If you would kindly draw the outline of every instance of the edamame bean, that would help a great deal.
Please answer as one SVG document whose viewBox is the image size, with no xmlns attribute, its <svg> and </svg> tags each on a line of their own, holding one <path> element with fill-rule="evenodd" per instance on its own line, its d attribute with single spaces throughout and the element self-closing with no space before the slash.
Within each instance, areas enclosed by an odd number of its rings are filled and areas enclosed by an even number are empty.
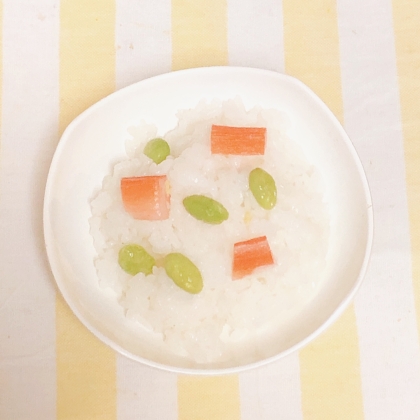
<svg viewBox="0 0 420 420">
<path fill-rule="evenodd" d="M 277 198 L 277 190 L 275 182 L 273 178 L 269 173 L 264 170 L 260 168 L 255 168 L 250 172 L 249 177 L 249 187 L 253 195 L 260 206 L 265 209 L 268 210 L 272 209 L 276 204 Z"/>
<path fill-rule="evenodd" d="M 118 261 L 121 268 L 128 273 L 132 275 L 135 275 L 141 272 L 147 275 L 152 273 L 153 267 L 155 264 L 155 260 L 142 246 L 135 244 L 129 244 L 124 246 L 120 249 L 119 254 Z"/>
<path fill-rule="evenodd" d="M 164 267 L 167 274 L 174 282 L 179 287 L 192 294 L 197 294 L 203 289 L 203 280 L 200 272 L 193 262 L 181 253 L 171 253 L 166 256 L 164 260 Z"/>
<path fill-rule="evenodd" d="M 144 149 L 144 154 L 154 161 L 157 165 L 158 164 L 165 160 L 170 153 L 170 148 L 168 143 L 164 139 L 160 138 L 156 138 L 149 141 L 146 145 Z"/>
<path fill-rule="evenodd" d="M 229 213 L 223 205 L 217 201 L 203 195 L 192 195 L 187 197 L 183 200 L 183 204 L 187 212 L 198 220 L 211 224 L 219 224 L 228 219 Z"/>
</svg>

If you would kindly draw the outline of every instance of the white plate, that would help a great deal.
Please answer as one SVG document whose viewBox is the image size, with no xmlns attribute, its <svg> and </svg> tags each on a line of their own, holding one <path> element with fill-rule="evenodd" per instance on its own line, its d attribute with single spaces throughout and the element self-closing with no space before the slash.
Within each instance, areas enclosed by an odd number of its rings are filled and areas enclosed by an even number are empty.
<svg viewBox="0 0 420 420">
<path fill-rule="evenodd" d="M 372 242 L 372 208 L 368 185 L 362 166 L 351 142 L 337 120 L 326 106 L 310 89 L 294 78 L 273 72 L 246 68 L 224 67 L 211 67 L 174 72 L 145 80 L 114 93 L 91 107 L 74 120 L 63 134 L 52 161 L 46 188 L 44 208 L 44 230 L 47 253 L 57 285 L 72 310 L 89 330 L 112 348 L 133 359 L 149 365 L 177 372 L 206 374 L 229 373 L 260 365 L 283 356 L 305 345 L 334 321 L 345 308 L 359 287 L 365 272 Z M 320 170 L 326 182 L 326 192 L 331 214 L 331 232 L 326 277 L 321 292 L 293 323 L 265 343 L 265 354 L 247 357 L 245 348 L 243 357 L 221 365 L 200 366 L 169 354 L 153 337 L 125 318 L 122 309 L 111 295 L 99 287 L 93 261 L 95 253 L 89 230 L 90 200 L 115 161 L 124 157 L 128 127 L 138 125 L 141 119 L 158 126 L 161 134 L 176 126 L 176 113 L 179 109 L 192 108 L 202 99 L 218 98 L 225 100 L 239 95 L 247 108 L 257 105 L 287 112 L 291 122 L 290 137 L 297 142 Z"/>
</svg>

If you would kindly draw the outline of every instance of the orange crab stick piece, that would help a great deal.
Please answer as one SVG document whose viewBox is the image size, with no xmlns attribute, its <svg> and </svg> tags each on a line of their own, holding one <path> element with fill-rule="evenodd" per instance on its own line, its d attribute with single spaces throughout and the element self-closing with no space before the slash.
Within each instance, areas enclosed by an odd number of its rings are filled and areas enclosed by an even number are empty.
<svg viewBox="0 0 420 420">
<path fill-rule="evenodd" d="M 233 268 L 233 272 L 232 276 L 234 280 L 239 279 L 253 272 L 257 267 L 274 264 L 274 262 L 270 247 L 267 240 L 266 236 L 262 236 L 245 241 L 234 244 Z"/>
<path fill-rule="evenodd" d="M 212 154 L 250 155 L 263 155 L 265 151 L 266 137 L 266 128 L 252 127 L 232 127 L 228 126 L 212 125 L 211 134 L 211 150 Z"/>
<path fill-rule="evenodd" d="M 141 220 L 163 220 L 169 218 L 170 198 L 168 191 L 167 179 L 166 175 L 153 176 L 131 177 L 121 179 L 121 191 L 123 204 L 125 209 L 133 218 Z"/>
</svg>

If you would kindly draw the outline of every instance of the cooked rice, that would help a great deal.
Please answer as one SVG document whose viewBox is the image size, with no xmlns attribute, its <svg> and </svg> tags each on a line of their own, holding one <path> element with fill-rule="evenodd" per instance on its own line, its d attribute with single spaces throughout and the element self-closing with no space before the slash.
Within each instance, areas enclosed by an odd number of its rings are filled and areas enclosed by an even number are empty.
<svg viewBox="0 0 420 420">
<path fill-rule="evenodd" d="M 92 216 L 90 220 L 91 232 L 98 255 L 95 262 L 101 287 L 113 289 L 128 318 L 159 335 L 170 351 L 201 363 L 227 360 L 232 343 L 251 342 L 257 333 L 273 325 L 279 325 L 300 310 L 319 288 L 325 263 L 329 232 L 327 205 L 323 201 L 323 188 L 319 172 L 308 160 L 298 146 L 287 135 L 290 124 L 287 115 L 275 110 L 256 108 L 246 111 L 240 99 L 225 101 L 201 102 L 195 109 L 178 112 L 179 125 L 168 133 L 159 133 L 157 127 L 144 122 L 129 130 L 131 137 L 126 143 L 127 158 L 116 164 L 112 174 L 105 176 L 102 188 L 91 202 Z M 161 221 L 137 221 L 124 211 L 120 191 L 121 177 L 166 174 L 170 182 L 171 194 L 170 219 Z M 210 130 L 212 124 L 239 126 L 260 126 L 268 128 L 265 156 L 236 156 L 210 155 Z M 267 236 L 276 264 L 259 268 L 252 274 L 240 280 L 231 281 L 233 243 L 263 235 Z M 171 252 L 181 252 L 193 261 L 201 271 L 205 286 L 200 294 L 192 295 L 177 287 L 167 275 L 161 265 L 162 257 Z M 209 225 L 195 219 L 186 212 L 182 204 L 182 199 L 191 194 L 204 194 L 221 202 L 229 212 L 228 220 L 219 225 Z M 158 265 L 150 276 L 139 274 L 133 277 L 123 271 L 118 264 L 118 250 L 126 243 L 138 243 L 156 258 Z M 248 188 L 248 173 L 259 165 L 274 177 L 278 191 L 277 205 L 270 212 L 259 207 Z M 171 156 L 158 166 L 143 154 L 145 142 L 158 135 L 164 137 L 171 146 Z"/>
</svg>

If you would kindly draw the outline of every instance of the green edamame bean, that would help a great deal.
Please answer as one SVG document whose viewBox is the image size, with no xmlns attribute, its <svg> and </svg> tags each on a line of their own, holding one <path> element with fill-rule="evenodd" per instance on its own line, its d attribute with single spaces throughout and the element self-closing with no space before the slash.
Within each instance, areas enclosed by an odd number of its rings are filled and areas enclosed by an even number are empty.
<svg viewBox="0 0 420 420">
<path fill-rule="evenodd" d="M 183 200 L 183 204 L 187 212 L 198 220 L 211 224 L 219 224 L 228 219 L 229 213 L 223 205 L 217 201 L 203 195 L 192 195 L 187 197 Z"/>
<path fill-rule="evenodd" d="M 168 143 L 164 139 L 160 138 L 156 138 L 149 141 L 146 145 L 144 149 L 144 154 L 154 161 L 157 165 L 158 164 L 165 160 L 170 153 L 170 148 Z"/>
<path fill-rule="evenodd" d="M 260 206 L 265 209 L 268 210 L 272 209 L 276 204 L 277 198 L 277 190 L 275 182 L 273 178 L 269 173 L 264 170 L 260 168 L 255 168 L 250 172 L 249 177 L 249 187 L 253 195 Z"/>
<path fill-rule="evenodd" d="M 152 273 L 153 267 L 155 264 L 155 260 L 144 248 L 139 245 L 135 244 L 129 244 L 122 247 L 119 252 L 119 256 L 118 261 L 121 268 L 128 273 L 132 275 L 135 275 L 141 272 L 147 275 Z"/>
<path fill-rule="evenodd" d="M 203 289 L 203 280 L 200 272 L 193 262 L 181 253 L 171 253 L 166 256 L 164 260 L 164 267 L 167 274 L 174 282 L 179 287 L 192 294 L 197 294 Z"/>
</svg>

